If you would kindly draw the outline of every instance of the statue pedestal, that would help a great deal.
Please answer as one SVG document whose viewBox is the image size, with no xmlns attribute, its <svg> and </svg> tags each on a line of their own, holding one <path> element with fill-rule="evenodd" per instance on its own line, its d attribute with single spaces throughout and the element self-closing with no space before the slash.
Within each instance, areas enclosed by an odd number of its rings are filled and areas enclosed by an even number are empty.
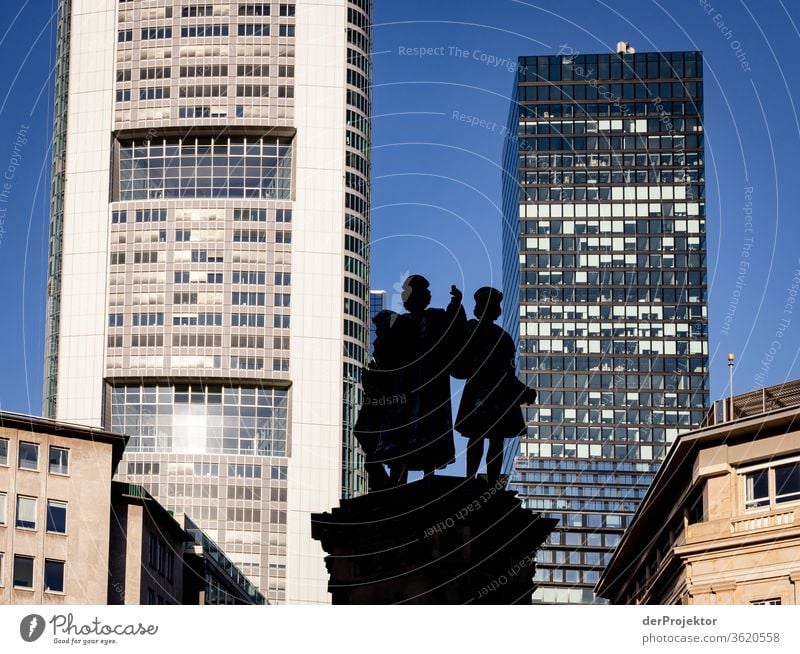
<svg viewBox="0 0 800 654">
<path fill-rule="evenodd" d="M 312 515 L 312 535 L 328 554 L 326 564 L 330 574 L 329 589 L 334 604 L 530 604 L 534 586 L 535 552 L 558 522 L 523 509 L 515 493 L 504 490 L 502 485 L 491 486 L 481 480 L 435 476 L 413 483 L 347 500 L 329 512 Z"/>
</svg>

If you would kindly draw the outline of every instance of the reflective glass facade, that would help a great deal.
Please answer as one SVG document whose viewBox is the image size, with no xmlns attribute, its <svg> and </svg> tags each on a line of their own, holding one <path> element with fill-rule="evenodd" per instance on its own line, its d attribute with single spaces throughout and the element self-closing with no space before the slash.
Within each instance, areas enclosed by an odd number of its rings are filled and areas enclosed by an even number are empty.
<svg viewBox="0 0 800 654">
<path fill-rule="evenodd" d="M 169 198 L 237 198 L 290 199 L 291 183 L 291 141 L 272 138 L 231 138 L 227 137 L 205 138 L 181 138 L 132 140 L 119 143 L 119 199 L 123 201 Z"/>
<path fill-rule="evenodd" d="M 527 409 L 529 426 L 515 462 L 513 484 L 527 506 L 562 522 L 538 560 L 536 602 L 585 603 L 596 601 L 591 589 L 676 434 L 700 424 L 708 402 L 702 60 L 699 52 L 648 53 L 521 57 L 505 152 L 507 175 L 504 185 L 504 280 L 507 298 L 518 297 L 520 371 L 539 392 L 538 406 Z M 513 335 L 518 330 L 513 319 L 505 325 Z"/>
<path fill-rule="evenodd" d="M 280 389 L 219 387 L 197 384 L 182 386 L 159 385 L 155 386 L 113 386 L 111 393 L 113 431 L 130 435 L 127 452 L 168 452 L 279 456 L 287 456 L 287 415 L 288 391 Z"/>
</svg>

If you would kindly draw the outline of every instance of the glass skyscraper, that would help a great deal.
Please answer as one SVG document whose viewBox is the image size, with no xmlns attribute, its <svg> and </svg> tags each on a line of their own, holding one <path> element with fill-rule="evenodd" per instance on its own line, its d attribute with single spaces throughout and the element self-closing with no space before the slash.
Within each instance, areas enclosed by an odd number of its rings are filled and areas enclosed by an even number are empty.
<svg viewBox="0 0 800 654">
<path fill-rule="evenodd" d="M 362 455 L 352 435 L 352 416 L 359 401 L 359 374 L 366 360 L 369 313 L 368 274 L 371 96 L 371 0 L 240 2 L 228 0 L 59 0 L 44 412 L 60 420 L 100 426 L 131 436 L 117 478 L 144 485 L 165 507 L 188 514 L 273 602 L 327 602 L 327 576 L 320 547 L 310 536 L 310 513 L 328 510 L 341 498 L 364 490 Z"/>
<path fill-rule="evenodd" d="M 508 306 L 505 329 L 518 337 L 521 373 L 539 392 L 538 406 L 527 408 L 528 429 L 515 462 L 512 485 L 528 507 L 560 520 L 560 526 L 538 557 L 536 603 L 595 603 L 593 586 L 676 434 L 700 424 L 708 404 L 708 384 L 702 62 L 701 52 L 607 53 L 520 57 L 505 147 L 504 214 L 504 283 L 507 302 L 519 297 L 518 315 Z"/>
</svg>

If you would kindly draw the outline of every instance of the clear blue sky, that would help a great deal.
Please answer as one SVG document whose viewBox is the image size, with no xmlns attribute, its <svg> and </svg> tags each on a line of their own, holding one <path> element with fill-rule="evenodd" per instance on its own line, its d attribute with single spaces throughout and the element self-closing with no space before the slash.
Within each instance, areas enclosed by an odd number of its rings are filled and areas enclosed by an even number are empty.
<svg viewBox="0 0 800 654">
<path fill-rule="evenodd" d="M 376 0 L 374 102 L 373 287 L 391 290 L 409 270 L 427 275 L 433 284 L 434 304 L 445 305 L 451 282 L 463 288 L 468 302 L 476 286 L 501 284 L 500 229 L 502 127 L 506 121 L 517 56 L 556 53 L 564 46 L 583 53 L 610 51 L 618 40 L 630 41 L 638 51 L 696 49 L 704 51 L 710 334 L 712 398 L 728 393 L 727 352 L 737 353 L 735 392 L 800 377 L 800 305 L 785 308 L 795 270 L 800 269 L 797 157 L 800 147 L 800 71 L 794 56 L 800 46 L 800 6 L 795 2 L 714 0 L 586 0 L 533 2 L 456 0 Z M 40 413 L 48 219 L 53 56 L 55 32 L 54 0 L 4 0 L 0 31 L 0 178 L 0 214 L 0 408 L 35 414 Z M 723 330 L 742 261 L 746 262 L 739 304 Z M 752 232 L 745 232 L 745 188 L 752 188 Z M 14 150 L 18 132 L 26 127 L 26 143 Z M 476 116 L 483 126 L 457 120 L 463 116 Z M 743 259 L 742 250 L 751 236 L 750 257 Z M 771 347 L 778 354 L 763 365 Z M 415 48 L 426 49 L 423 57 L 412 55 Z"/>
</svg>

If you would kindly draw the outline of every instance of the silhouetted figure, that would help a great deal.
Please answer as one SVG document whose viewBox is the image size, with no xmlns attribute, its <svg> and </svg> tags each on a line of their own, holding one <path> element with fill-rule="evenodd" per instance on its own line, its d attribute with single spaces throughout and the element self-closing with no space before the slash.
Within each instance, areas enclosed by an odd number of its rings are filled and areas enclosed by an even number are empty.
<svg viewBox="0 0 800 654">
<path fill-rule="evenodd" d="M 378 313 L 373 319 L 375 326 L 375 340 L 373 344 L 373 357 L 366 368 L 362 369 L 363 402 L 354 429 L 354 433 L 365 454 L 365 467 L 370 491 L 385 489 L 393 485 L 384 467 L 387 463 L 393 471 L 394 484 L 399 477 L 403 466 L 398 461 L 406 447 L 401 428 L 405 421 L 405 413 L 400 405 L 407 402 L 401 380 L 402 371 L 398 367 L 397 345 L 392 343 L 392 326 L 398 316 L 396 312 L 385 310 Z"/>
<path fill-rule="evenodd" d="M 466 316 L 461 305 L 462 294 L 455 286 L 451 287 L 451 301 L 446 309 L 428 308 L 431 298 L 428 280 L 420 275 L 411 275 L 404 281 L 402 297 L 404 306 L 408 312 L 399 316 L 391 330 L 393 344 L 396 348 L 406 403 L 399 405 L 402 409 L 394 414 L 394 418 L 406 417 L 397 434 L 405 440 L 405 451 L 398 463 L 402 464 L 401 470 L 393 466 L 392 480 L 397 483 L 406 482 L 408 470 L 423 470 L 427 476 L 455 461 L 455 455 L 450 393 L 450 366 L 463 345 Z"/>
<path fill-rule="evenodd" d="M 465 347 L 453 367 L 453 376 L 467 380 L 459 407 L 455 429 L 469 439 L 467 454 L 467 478 L 476 476 L 483 456 L 484 439 L 488 439 L 487 476 L 490 484 L 498 481 L 501 473 L 504 439 L 522 435 L 525 431 L 525 421 L 519 404 L 532 404 L 536 398 L 536 391 L 517 380 L 515 363 L 516 353 L 514 343 L 510 335 L 493 322 L 501 315 L 502 292 L 490 287 L 481 287 L 474 295 L 476 303 L 474 313 L 477 319 L 467 322 Z"/>
</svg>

